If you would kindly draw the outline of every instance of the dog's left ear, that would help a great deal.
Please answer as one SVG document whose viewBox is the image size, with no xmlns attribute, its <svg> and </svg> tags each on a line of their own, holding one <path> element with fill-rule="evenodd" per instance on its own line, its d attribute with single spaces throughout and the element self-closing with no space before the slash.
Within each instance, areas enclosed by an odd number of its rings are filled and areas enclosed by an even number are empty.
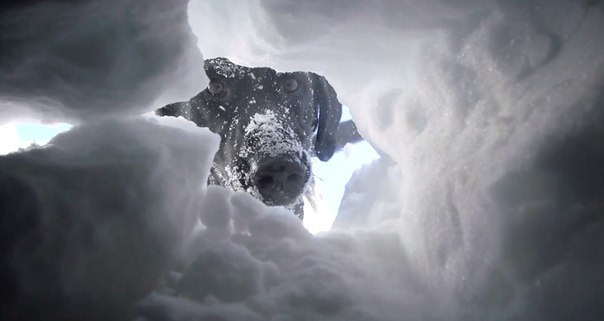
<svg viewBox="0 0 604 321">
<path fill-rule="evenodd" d="M 334 153 L 336 148 L 336 135 L 342 111 L 342 104 L 338 101 L 336 92 L 323 76 L 313 73 L 309 73 L 311 78 L 314 98 L 314 103 L 317 107 L 318 117 L 318 128 L 316 136 L 315 149 L 317 157 L 322 161 L 326 161 L 330 159 Z"/>
</svg>

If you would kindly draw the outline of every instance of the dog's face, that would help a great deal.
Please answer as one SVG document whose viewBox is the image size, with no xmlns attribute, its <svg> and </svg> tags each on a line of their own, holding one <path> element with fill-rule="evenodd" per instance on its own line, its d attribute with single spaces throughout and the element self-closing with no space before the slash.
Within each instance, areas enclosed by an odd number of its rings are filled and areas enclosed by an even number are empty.
<svg viewBox="0 0 604 321">
<path fill-rule="evenodd" d="M 187 102 L 172 104 L 158 110 L 159 115 L 183 116 L 221 136 L 220 148 L 215 157 L 212 178 L 214 183 L 249 192 L 269 205 L 289 206 L 299 201 L 311 176 L 311 166 L 310 157 L 315 155 L 324 162 L 331 157 L 335 149 L 335 135 L 341 114 L 341 106 L 333 89 L 322 76 L 308 72 L 279 73 L 269 68 L 252 68 L 236 65 L 224 58 L 206 60 L 205 69 L 210 82 L 207 88 Z"/>
</svg>

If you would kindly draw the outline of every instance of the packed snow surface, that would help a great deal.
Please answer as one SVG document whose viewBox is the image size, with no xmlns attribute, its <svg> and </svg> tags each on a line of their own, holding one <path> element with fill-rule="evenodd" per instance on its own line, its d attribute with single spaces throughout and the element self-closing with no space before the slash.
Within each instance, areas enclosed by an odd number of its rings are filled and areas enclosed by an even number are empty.
<svg viewBox="0 0 604 321">
<path fill-rule="evenodd" d="M 349 183 L 333 230 L 316 236 L 307 232 L 296 217 L 282 208 L 269 208 L 246 193 L 205 185 L 218 137 L 181 120 L 126 119 L 121 115 L 154 110 L 161 99 L 160 89 L 170 92 L 200 68 L 191 30 L 181 24 L 186 2 L 158 1 L 129 8 L 119 1 L 92 1 L 73 6 L 28 2 L 1 13 L 0 26 L 13 37 L 0 39 L 11 44 L 11 54 L 0 61 L 2 121 L 23 115 L 88 120 L 52 141 L 49 147 L 32 149 L 0 157 L 0 196 L 2 248 L 1 278 L 12 295 L 2 300 L 1 315 L 54 320 L 393 320 L 600 320 L 604 318 L 604 125 L 604 5 L 601 1 L 439 1 L 191 1 L 187 17 L 205 57 L 224 56 L 241 65 L 270 66 L 280 70 L 312 70 L 325 76 L 351 111 L 361 132 L 383 156 L 355 173 Z M 68 48 L 83 48 L 92 43 L 101 60 Z M 33 26 L 45 26 L 47 36 L 33 34 Z M 148 53 L 149 65 L 134 53 Z M 195 85 L 203 88 L 205 81 L 201 75 Z"/>
</svg>

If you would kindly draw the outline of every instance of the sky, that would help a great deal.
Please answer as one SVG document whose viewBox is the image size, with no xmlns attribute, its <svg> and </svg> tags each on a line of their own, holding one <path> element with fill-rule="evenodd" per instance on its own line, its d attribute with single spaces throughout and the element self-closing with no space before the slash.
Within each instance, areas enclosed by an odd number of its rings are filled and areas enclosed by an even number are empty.
<svg viewBox="0 0 604 321">
<path fill-rule="evenodd" d="M 10 123 L 0 126 L 0 132 L 4 138 L 2 144 L 0 144 L 0 154 L 5 154 L 16 151 L 20 148 L 26 148 L 33 144 L 42 146 L 48 143 L 54 136 L 71 128 L 72 126 L 66 123 L 45 124 L 33 123 Z"/>
<path fill-rule="evenodd" d="M 0 276 L 7 293 L 0 302 L 0 319 L 93 320 L 387 320 L 602 320 L 604 289 L 604 202 L 603 102 L 604 70 L 604 7 L 600 1 L 529 0 L 395 1 L 174 1 L 124 2 L 117 1 L 18 3 L 0 10 L 0 28 L 12 37 L 1 37 L 0 82 L 0 118 L 13 142 L 20 137 L 11 123 L 26 118 L 48 123 L 80 124 L 52 140 L 48 148 L 36 148 L 0 157 L 0 234 L 3 238 L 0 265 Z M 351 174 L 332 230 L 313 234 L 286 210 L 266 206 L 248 194 L 205 185 L 218 140 L 206 129 L 169 117 L 138 116 L 166 103 L 194 95 L 208 84 L 200 70 L 203 57 L 224 56 L 241 65 L 273 66 L 276 70 L 312 70 L 326 77 L 350 111 L 362 134 L 383 156 Z"/>
<path fill-rule="evenodd" d="M 312 159 L 313 172 L 316 183 L 315 201 L 317 208 L 315 211 L 311 206 L 306 205 L 305 212 L 304 226 L 312 233 L 316 233 L 326 231 L 330 229 L 337 215 L 344 192 L 345 186 L 355 171 L 379 158 L 379 155 L 367 141 L 347 145 L 344 150 L 337 153 L 327 162 L 323 162 L 316 158 Z M 341 121 L 351 119 L 350 111 L 344 105 Z"/>
</svg>

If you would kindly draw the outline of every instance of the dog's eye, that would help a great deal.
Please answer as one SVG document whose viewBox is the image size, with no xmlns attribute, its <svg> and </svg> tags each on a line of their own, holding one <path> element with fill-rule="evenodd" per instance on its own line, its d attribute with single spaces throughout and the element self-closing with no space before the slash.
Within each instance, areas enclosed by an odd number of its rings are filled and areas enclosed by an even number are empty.
<svg viewBox="0 0 604 321">
<path fill-rule="evenodd" d="M 286 92 L 290 93 L 296 91 L 298 88 L 298 83 L 296 79 L 290 78 L 286 80 L 285 80 L 283 84 L 283 86 Z"/>
<path fill-rule="evenodd" d="M 218 82 L 210 82 L 208 85 L 208 89 L 211 94 L 216 95 L 220 95 L 224 93 L 224 86 L 222 83 Z"/>
</svg>

